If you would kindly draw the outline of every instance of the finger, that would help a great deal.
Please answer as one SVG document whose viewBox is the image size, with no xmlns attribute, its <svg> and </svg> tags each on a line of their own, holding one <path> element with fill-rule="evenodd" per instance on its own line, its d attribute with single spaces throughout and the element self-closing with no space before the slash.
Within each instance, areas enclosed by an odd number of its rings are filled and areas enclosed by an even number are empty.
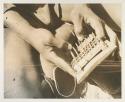
<svg viewBox="0 0 125 102">
<path fill-rule="evenodd" d="M 90 24 L 95 31 L 97 37 L 100 38 L 104 38 L 105 36 L 104 31 L 103 22 L 97 17 L 88 17 L 86 22 Z"/>
<path fill-rule="evenodd" d="M 111 42 L 116 45 L 117 41 L 117 36 L 115 32 L 108 26 L 105 24 L 105 29 L 108 35 Z"/>
<path fill-rule="evenodd" d="M 116 34 L 109 26 L 105 25 L 105 28 L 111 42 L 115 45 L 117 45 L 119 53 L 120 58 L 121 56 L 121 43 L 118 38 Z"/>
<path fill-rule="evenodd" d="M 55 40 L 54 41 L 55 45 L 59 48 L 61 48 L 66 47 L 64 48 L 68 47 L 66 48 L 71 48 L 70 45 L 70 44 L 73 45 L 74 43 L 74 41 L 75 43 L 77 39 L 76 38 L 73 34 L 73 25 L 68 23 L 63 24 L 60 28 L 59 27 L 56 31 Z"/>
<path fill-rule="evenodd" d="M 74 77 L 75 77 L 75 72 L 72 67 L 71 67 L 69 63 L 68 63 L 63 59 L 57 55 L 54 51 L 51 51 L 47 54 L 46 59 L 54 64 L 58 67 L 67 72 Z"/>
<path fill-rule="evenodd" d="M 72 34 L 73 30 L 73 25 L 69 23 L 66 23 L 64 24 L 56 30 L 56 34 L 55 37 L 59 39 L 64 39 L 62 40 L 68 41 L 70 38 Z"/>
<path fill-rule="evenodd" d="M 71 18 L 74 25 L 74 30 L 77 37 L 79 41 L 82 41 L 84 39 L 83 30 L 83 17 L 79 12 L 78 14 L 76 10 L 76 13 L 74 10 L 71 15 Z"/>
</svg>

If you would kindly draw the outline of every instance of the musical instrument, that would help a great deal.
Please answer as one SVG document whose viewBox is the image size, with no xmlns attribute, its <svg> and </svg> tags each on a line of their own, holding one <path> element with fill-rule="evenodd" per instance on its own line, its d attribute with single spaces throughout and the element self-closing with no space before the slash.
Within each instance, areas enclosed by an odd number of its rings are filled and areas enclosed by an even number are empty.
<svg viewBox="0 0 125 102">
<path fill-rule="evenodd" d="M 76 44 L 78 51 L 73 47 L 73 50 L 71 50 L 71 54 L 73 58 L 72 62 L 71 63 L 72 67 L 77 71 L 77 83 L 80 84 L 83 80 L 87 79 L 86 78 L 96 67 L 98 65 L 104 60 L 116 49 L 116 45 L 115 45 L 111 42 L 107 40 L 104 40 L 104 41 L 96 37 L 94 33 L 90 34 L 89 34 L 88 38 L 87 38 L 82 42 L 78 45 Z M 76 57 L 75 55 L 76 53 Z"/>
<path fill-rule="evenodd" d="M 117 46 L 115 45 L 107 39 L 100 39 L 96 36 L 94 32 L 90 32 L 87 37 L 81 42 L 79 42 L 75 43 L 75 44 L 70 51 L 72 58 L 71 64 L 73 69 L 77 72 L 76 80 L 75 78 L 74 78 L 68 73 L 64 71 L 57 67 L 54 71 L 54 75 L 53 73 L 55 80 L 54 78 L 56 88 L 59 94 L 64 97 L 69 97 L 73 95 L 75 91 L 77 85 L 82 83 L 95 68 L 99 67 L 103 67 L 103 70 L 104 72 L 106 67 L 109 70 L 108 68 L 111 67 L 116 68 L 116 72 L 118 68 L 119 70 L 121 66 L 121 65 L 120 61 L 112 61 L 107 63 L 106 61 L 103 61 L 116 50 Z M 74 36 L 76 35 L 72 32 L 72 33 Z"/>
</svg>

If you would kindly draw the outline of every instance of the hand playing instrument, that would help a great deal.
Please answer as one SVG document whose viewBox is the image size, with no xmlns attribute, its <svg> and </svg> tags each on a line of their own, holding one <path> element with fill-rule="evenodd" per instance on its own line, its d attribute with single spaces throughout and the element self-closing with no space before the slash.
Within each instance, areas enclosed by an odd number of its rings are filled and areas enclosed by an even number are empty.
<svg viewBox="0 0 125 102">
<path fill-rule="evenodd" d="M 88 34 L 88 35 L 83 41 L 79 42 L 79 41 L 75 43 L 70 51 L 72 58 L 71 64 L 73 69 L 76 71 L 76 78 L 74 78 L 69 74 L 61 69 L 57 67 L 54 71 L 54 80 L 56 84 L 55 85 L 58 92 L 61 96 L 65 97 L 69 97 L 73 95 L 75 91 L 77 85 L 82 83 L 90 74 L 97 66 L 101 65 L 102 62 L 110 55 L 114 52 L 117 47 L 114 43 L 110 42 L 110 40 L 106 39 L 99 39 L 96 35 L 96 34 L 92 32 Z M 73 32 L 72 34 L 75 36 L 75 35 Z"/>
<path fill-rule="evenodd" d="M 72 62 L 71 63 L 73 69 L 77 71 L 77 83 L 79 84 L 84 80 L 85 80 L 88 75 L 95 69 L 98 64 L 99 64 L 104 60 L 116 49 L 116 45 L 115 45 L 111 42 L 107 40 L 103 40 L 96 37 L 94 33 L 90 34 L 89 35 L 83 42 L 82 42 L 78 45 L 77 43 L 76 46 L 77 50 L 73 47 L 71 51 L 71 54 L 73 58 Z"/>
</svg>

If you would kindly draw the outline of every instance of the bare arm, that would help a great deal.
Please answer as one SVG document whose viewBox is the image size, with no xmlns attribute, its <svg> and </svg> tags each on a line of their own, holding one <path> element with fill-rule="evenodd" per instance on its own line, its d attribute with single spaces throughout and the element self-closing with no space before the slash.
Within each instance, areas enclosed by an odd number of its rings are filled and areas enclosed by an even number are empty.
<svg viewBox="0 0 125 102">
<path fill-rule="evenodd" d="M 51 62 L 65 71 L 69 72 L 69 74 L 73 75 L 71 76 L 75 76 L 75 72 L 74 71 L 71 67 L 70 64 L 69 64 L 63 59 L 57 55 L 55 50 L 53 50 L 53 47 L 58 47 L 59 42 L 55 41 L 57 40 L 50 31 L 41 28 L 37 29 L 33 27 L 20 15 L 16 12 L 14 11 L 10 11 L 6 13 L 4 17 L 5 21 L 5 25 L 6 23 L 8 27 L 19 34 L 19 36 L 29 43 L 30 44 L 47 60 Z"/>
</svg>

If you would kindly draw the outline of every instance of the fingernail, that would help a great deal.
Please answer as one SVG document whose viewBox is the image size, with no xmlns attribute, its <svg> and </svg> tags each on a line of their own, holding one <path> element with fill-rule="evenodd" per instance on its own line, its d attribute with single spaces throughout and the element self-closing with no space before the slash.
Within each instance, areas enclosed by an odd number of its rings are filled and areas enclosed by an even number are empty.
<svg viewBox="0 0 125 102">
<path fill-rule="evenodd" d="M 70 44 L 68 44 L 68 49 L 71 50 L 72 49 L 72 45 Z"/>
<path fill-rule="evenodd" d="M 79 41 L 83 41 L 84 37 L 85 36 L 81 34 L 80 33 L 77 37 Z"/>
</svg>

